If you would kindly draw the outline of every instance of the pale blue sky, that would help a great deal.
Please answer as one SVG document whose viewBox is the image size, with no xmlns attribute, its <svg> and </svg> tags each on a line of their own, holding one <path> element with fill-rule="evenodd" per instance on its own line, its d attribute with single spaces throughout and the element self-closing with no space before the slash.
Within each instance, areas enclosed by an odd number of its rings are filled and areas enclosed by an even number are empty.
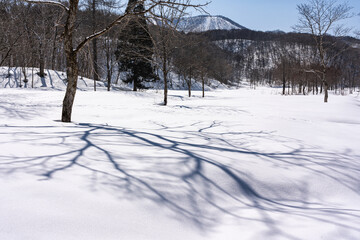
<svg viewBox="0 0 360 240">
<path fill-rule="evenodd" d="M 212 15 L 223 15 L 248 28 L 255 30 L 267 31 L 272 30 L 282 30 L 287 32 L 292 31 L 292 27 L 297 23 L 298 15 L 296 8 L 297 4 L 306 3 L 306 0 L 212 0 L 212 3 L 205 9 Z M 360 17 L 357 16 L 347 22 L 347 25 L 355 28 L 360 29 Z M 354 7 L 353 12 L 360 13 L 360 0 L 347 0 L 350 6 Z"/>
</svg>

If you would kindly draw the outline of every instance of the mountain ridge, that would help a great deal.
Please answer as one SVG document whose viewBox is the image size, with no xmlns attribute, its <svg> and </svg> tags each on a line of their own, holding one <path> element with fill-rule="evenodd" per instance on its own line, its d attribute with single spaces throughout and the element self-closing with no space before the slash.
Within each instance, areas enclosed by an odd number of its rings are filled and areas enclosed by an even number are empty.
<svg viewBox="0 0 360 240">
<path fill-rule="evenodd" d="M 222 30 L 243 29 L 247 29 L 247 28 L 224 16 L 220 15 L 199 15 L 197 16 L 189 17 L 181 19 L 179 25 L 179 30 L 186 32 L 204 32 L 212 30 Z"/>
</svg>

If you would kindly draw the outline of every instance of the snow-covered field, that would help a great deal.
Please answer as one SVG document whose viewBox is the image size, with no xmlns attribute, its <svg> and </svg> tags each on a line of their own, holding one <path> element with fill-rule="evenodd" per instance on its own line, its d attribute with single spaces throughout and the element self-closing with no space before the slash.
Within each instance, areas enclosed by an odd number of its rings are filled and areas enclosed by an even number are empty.
<svg viewBox="0 0 360 240">
<path fill-rule="evenodd" d="M 162 91 L 150 91 L 137 93 L 120 91 L 78 91 L 73 111 L 73 123 L 66 124 L 59 122 L 64 91 L 7 88 L 0 91 L 0 239 L 66 240 L 70 239 L 185 240 L 238 240 L 287 239 L 318 240 L 360 239 L 360 98 L 356 96 L 330 96 L 329 104 L 322 103 L 322 96 L 283 96 L 274 94 L 268 89 L 249 90 L 245 89 L 207 92 L 204 100 L 198 91 L 189 99 L 186 91 L 170 91 L 169 106 L 162 106 Z"/>
</svg>

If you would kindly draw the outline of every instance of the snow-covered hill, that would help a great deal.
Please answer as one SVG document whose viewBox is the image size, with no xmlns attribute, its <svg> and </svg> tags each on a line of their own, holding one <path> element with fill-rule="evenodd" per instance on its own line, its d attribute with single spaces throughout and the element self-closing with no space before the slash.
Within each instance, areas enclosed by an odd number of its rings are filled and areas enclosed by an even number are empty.
<svg viewBox="0 0 360 240">
<path fill-rule="evenodd" d="M 221 30 L 242 29 L 247 29 L 243 26 L 242 26 L 228 18 L 221 16 L 200 15 L 200 16 L 191 17 L 185 18 L 182 19 L 179 25 L 179 30 L 181 30 L 185 32 L 203 32 L 211 30 Z"/>
</svg>

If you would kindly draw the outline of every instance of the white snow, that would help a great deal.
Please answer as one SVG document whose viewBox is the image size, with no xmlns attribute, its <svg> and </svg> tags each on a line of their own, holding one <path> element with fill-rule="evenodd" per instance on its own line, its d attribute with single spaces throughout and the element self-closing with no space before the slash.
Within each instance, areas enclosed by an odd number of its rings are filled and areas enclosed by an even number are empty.
<svg viewBox="0 0 360 240">
<path fill-rule="evenodd" d="M 322 96 L 283 96 L 268 88 L 229 90 L 206 92 L 206 98 L 202 99 L 198 91 L 189 99 L 186 91 L 169 91 L 169 106 L 161 106 L 162 91 L 131 92 L 117 91 L 107 92 L 99 86 L 98 92 L 78 90 L 73 111 L 73 123 L 59 123 L 64 92 L 52 90 L 0 88 L 0 240 L 35 239 L 65 239 L 194 240 L 321 239 L 360 239 L 360 99 L 356 96 L 330 96 L 328 104 L 322 103 Z"/>
</svg>

